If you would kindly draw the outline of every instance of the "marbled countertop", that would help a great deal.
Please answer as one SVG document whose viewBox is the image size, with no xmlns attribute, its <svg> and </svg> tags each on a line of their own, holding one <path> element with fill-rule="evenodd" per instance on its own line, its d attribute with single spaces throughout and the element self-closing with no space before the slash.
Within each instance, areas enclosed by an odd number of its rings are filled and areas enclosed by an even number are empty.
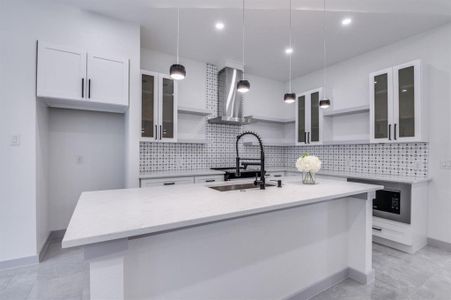
<svg viewBox="0 0 451 300">
<path fill-rule="evenodd" d="M 63 248 L 85 245 L 181 228 L 260 213 L 336 199 L 377 190 L 383 186 L 344 182 L 336 180 L 320 179 L 317 185 L 302 185 L 296 176 L 294 177 L 285 177 L 283 188 L 269 187 L 265 190 L 251 189 L 245 192 L 237 191 L 220 192 L 207 187 L 217 184 L 195 184 L 151 187 L 147 188 L 98 191 L 82 193 L 70 221 L 62 243 Z M 222 184 L 234 184 L 229 182 Z"/>
<path fill-rule="evenodd" d="M 404 176 L 384 175 L 363 173 L 322 170 L 317 175 L 340 177 L 349 178 L 354 178 L 376 180 L 394 182 L 415 184 L 430 181 L 432 177 L 414 177 Z M 149 179 L 160 178 L 179 177 L 197 176 L 218 175 L 223 175 L 225 171 L 221 171 L 206 169 L 202 169 L 198 170 L 158 171 L 140 174 L 140 179 Z M 299 172 L 296 168 L 283 166 L 269 166 L 265 168 L 267 172 Z"/>
</svg>

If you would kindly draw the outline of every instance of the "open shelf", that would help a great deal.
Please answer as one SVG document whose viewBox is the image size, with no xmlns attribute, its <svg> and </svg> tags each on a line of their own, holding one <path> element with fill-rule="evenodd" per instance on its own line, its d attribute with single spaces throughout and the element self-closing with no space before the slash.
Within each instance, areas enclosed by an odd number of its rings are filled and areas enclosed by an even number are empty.
<svg viewBox="0 0 451 300">
<path fill-rule="evenodd" d="M 288 123 L 294 123 L 295 121 L 295 119 L 287 118 L 280 118 L 272 117 L 260 116 L 252 115 L 252 117 L 255 121 L 260 122 L 264 122 L 279 123 L 283 124 Z"/>
<path fill-rule="evenodd" d="M 180 106 L 177 108 L 178 112 L 179 113 L 190 114 L 202 116 L 207 116 L 211 114 L 211 111 L 210 111 L 206 109 L 197 108 L 185 107 Z"/>
<path fill-rule="evenodd" d="M 363 105 L 365 106 L 360 106 L 356 107 L 341 109 L 325 111 L 323 114 L 324 118 L 325 117 L 343 116 L 346 115 L 355 114 L 369 112 L 370 107 L 368 106 L 370 105 Z"/>
</svg>

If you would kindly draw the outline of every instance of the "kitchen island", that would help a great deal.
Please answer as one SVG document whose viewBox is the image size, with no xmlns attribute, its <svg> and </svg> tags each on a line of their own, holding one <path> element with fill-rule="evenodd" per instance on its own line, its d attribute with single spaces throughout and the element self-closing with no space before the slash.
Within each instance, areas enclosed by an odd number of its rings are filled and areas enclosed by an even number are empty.
<svg viewBox="0 0 451 300">
<path fill-rule="evenodd" d="M 373 275 L 371 260 L 371 243 L 372 201 L 375 192 L 380 186 L 321 179 L 317 185 L 303 185 L 298 177 L 285 177 L 282 188 L 268 186 L 266 190 L 255 189 L 220 192 L 208 187 L 217 184 L 193 184 L 132 189 L 86 192 L 81 195 L 62 242 L 64 248 L 79 246 L 84 247 L 85 257 L 90 265 L 90 294 L 92 299 L 305 299 L 348 277 L 363 283 L 369 282 Z"/>
</svg>

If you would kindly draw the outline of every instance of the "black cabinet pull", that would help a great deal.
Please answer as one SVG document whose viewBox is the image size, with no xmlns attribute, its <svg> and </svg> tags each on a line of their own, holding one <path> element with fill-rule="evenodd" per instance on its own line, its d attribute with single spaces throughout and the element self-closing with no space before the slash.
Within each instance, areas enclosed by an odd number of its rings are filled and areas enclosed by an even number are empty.
<svg viewBox="0 0 451 300">
<path fill-rule="evenodd" d="M 310 132 L 308 132 L 307 135 L 307 143 L 310 144 Z"/>
<path fill-rule="evenodd" d="M 207 179 L 204 181 L 208 183 L 209 182 L 215 182 L 215 179 Z"/>
<path fill-rule="evenodd" d="M 155 140 L 159 139 L 158 138 L 157 125 L 155 125 L 155 132 L 154 130 Z"/>
<path fill-rule="evenodd" d="M 397 125 L 395 122 L 394 127 L 394 140 L 397 140 Z"/>
<path fill-rule="evenodd" d="M 160 141 L 162 138 L 162 125 L 160 125 Z"/>
<path fill-rule="evenodd" d="M 82 87 L 82 91 L 81 96 L 82 94 L 82 98 L 84 98 L 84 78 L 82 78 L 82 82 L 81 87 Z"/>
<path fill-rule="evenodd" d="M 283 176 L 279 174 L 275 174 L 274 176 L 275 178 L 280 177 L 281 177 Z"/>
<path fill-rule="evenodd" d="M 91 79 L 88 79 L 88 98 L 92 97 L 91 96 Z"/>
<path fill-rule="evenodd" d="M 388 127 L 388 139 L 391 140 L 391 124 L 389 124 Z"/>
<path fill-rule="evenodd" d="M 307 132 L 304 132 L 304 141 L 306 145 L 307 143 Z"/>
<path fill-rule="evenodd" d="M 376 227 L 373 226 L 372 228 L 373 230 L 381 232 L 382 230 L 382 228 Z"/>
<path fill-rule="evenodd" d="M 175 182 L 164 182 L 163 185 L 166 186 L 171 185 L 175 185 Z"/>
</svg>

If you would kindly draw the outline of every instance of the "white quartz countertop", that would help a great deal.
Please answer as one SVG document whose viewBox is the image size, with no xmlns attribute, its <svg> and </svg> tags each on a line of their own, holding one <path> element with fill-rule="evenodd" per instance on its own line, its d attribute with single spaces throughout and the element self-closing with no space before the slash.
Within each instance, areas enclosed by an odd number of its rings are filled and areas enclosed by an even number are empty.
<svg viewBox="0 0 451 300">
<path fill-rule="evenodd" d="M 433 178 L 429 177 L 413 177 L 405 176 L 383 175 L 374 174 L 351 172 L 346 172 L 323 170 L 321 170 L 317 173 L 318 175 L 329 176 L 348 178 L 355 178 L 373 180 L 393 182 L 415 184 L 429 181 Z M 285 171 L 290 172 L 299 172 L 296 168 L 292 167 L 287 167 L 281 166 L 279 167 L 268 167 L 267 170 L 269 172 L 281 172 Z"/>
<path fill-rule="evenodd" d="M 346 182 L 334 180 L 320 179 L 316 185 L 304 185 L 300 183 L 299 177 L 284 177 L 282 188 L 269 187 L 265 190 L 251 189 L 245 192 L 239 191 L 220 192 L 207 187 L 221 184 L 192 184 L 169 186 L 161 186 L 137 189 L 129 189 L 85 192 L 81 195 L 71 219 L 62 243 L 63 248 L 79 246 L 171 230 L 260 213 L 336 199 L 363 193 L 371 192 L 383 188 L 382 186 Z M 229 182 L 224 184 L 234 184 Z"/>
<path fill-rule="evenodd" d="M 139 178 L 142 179 L 168 178 L 169 177 L 181 177 L 200 176 L 219 175 L 223 175 L 226 173 L 223 171 L 214 170 L 208 169 L 201 169 L 197 170 L 185 170 L 163 171 L 157 171 L 146 173 L 140 174 Z"/>
</svg>

